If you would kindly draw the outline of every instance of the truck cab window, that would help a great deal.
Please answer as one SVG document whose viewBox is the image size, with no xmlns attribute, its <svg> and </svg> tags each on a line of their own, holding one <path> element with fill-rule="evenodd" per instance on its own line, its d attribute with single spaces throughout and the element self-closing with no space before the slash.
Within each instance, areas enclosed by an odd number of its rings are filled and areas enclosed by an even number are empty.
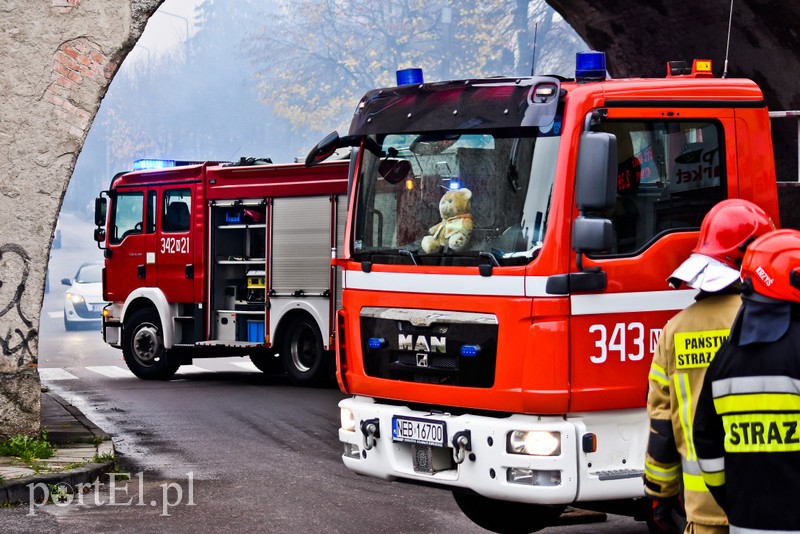
<svg viewBox="0 0 800 534">
<path fill-rule="evenodd" d="M 534 129 L 518 129 L 464 133 L 430 132 L 378 136 L 378 141 L 384 155 L 380 158 L 366 152 L 361 170 L 361 191 L 357 208 L 354 251 L 358 257 L 384 263 L 410 263 L 433 265 L 474 265 L 491 255 L 498 265 L 517 265 L 527 263 L 536 257 L 544 239 L 560 140 L 556 133 Z"/>
<path fill-rule="evenodd" d="M 191 189 L 172 189 L 164 191 L 164 210 L 162 214 L 162 230 L 166 232 L 185 232 L 189 230 L 190 226 L 190 219 Z"/>
<path fill-rule="evenodd" d="M 110 244 L 120 244 L 128 235 L 142 234 L 143 204 L 143 192 L 121 192 L 116 195 L 116 200 L 113 204 L 113 209 L 111 217 L 113 232 L 109 239 Z"/>
<path fill-rule="evenodd" d="M 148 235 L 154 233 L 156 228 L 156 218 L 157 206 L 156 197 L 157 192 L 151 189 L 148 193 L 146 212 L 146 220 L 145 231 Z"/>
<path fill-rule="evenodd" d="M 616 135 L 618 156 L 617 199 L 614 208 L 601 215 L 612 220 L 616 238 L 616 248 L 605 255 L 625 255 L 638 253 L 664 233 L 679 230 L 697 230 L 704 216 L 712 206 L 726 197 L 725 168 L 722 150 L 722 127 L 715 122 L 689 121 L 607 121 L 598 129 Z"/>
</svg>

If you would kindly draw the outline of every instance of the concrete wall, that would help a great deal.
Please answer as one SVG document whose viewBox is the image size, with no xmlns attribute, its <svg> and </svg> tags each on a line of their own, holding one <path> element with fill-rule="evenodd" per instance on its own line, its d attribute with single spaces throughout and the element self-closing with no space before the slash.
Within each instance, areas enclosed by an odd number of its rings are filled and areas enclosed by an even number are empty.
<svg viewBox="0 0 800 534">
<path fill-rule="evenodd" d="M 80 150 L 106 90 L 118 67 L 142 32 L 147 20 L 164 0 L 4 0 L 0 5 L 0 139 L 0 436 L 38 432 L 40 385 L 37 371 L 39 318 L 52 235 L 65 191 Z"/>
</svg>

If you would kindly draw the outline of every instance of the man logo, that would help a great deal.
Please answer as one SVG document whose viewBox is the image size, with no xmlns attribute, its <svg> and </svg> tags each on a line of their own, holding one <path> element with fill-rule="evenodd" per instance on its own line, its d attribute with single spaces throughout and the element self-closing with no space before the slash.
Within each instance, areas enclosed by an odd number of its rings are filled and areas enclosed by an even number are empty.
<svg viewBox="0 0 800 534">
<path fill-rule="evenodd" d="M 398 334 L 398 349 L 400 350 L 434 352 L 446 353 L 446 338 L 443 336 L 439 337 L 431 336 L 429 339 L 422 335 L 418 336 L 414 339 L 413 335 Z"/>
<path fill-rule="evenodd" d="M 420 367 L 428 367 L 428 354 L 422 353 L 418 353 L 416 356 L 417 366 Z"/>
</svg>

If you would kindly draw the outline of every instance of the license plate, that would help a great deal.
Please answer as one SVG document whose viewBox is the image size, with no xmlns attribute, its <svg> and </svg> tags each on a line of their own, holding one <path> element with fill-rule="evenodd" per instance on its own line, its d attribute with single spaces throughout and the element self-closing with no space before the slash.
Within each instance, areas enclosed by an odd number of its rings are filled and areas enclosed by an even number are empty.
<svg viewBox="0 0 800 534">
<path fill-rule="evenodd" d="M 395 416 L 392 418 L 392 436 L 394 441 L 404 442 L 441 447 L 446 447 L 446 426 L 445 422 L 432 420 Z"/>
</svg>

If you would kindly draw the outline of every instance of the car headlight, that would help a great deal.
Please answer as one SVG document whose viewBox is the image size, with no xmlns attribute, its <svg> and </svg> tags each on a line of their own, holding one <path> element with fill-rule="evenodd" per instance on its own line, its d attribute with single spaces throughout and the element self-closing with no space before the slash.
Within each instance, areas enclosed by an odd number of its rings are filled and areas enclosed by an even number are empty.
<svg viewBox="0 0 800 534">
<path fill-rule="evenodd" d="M 513 431 L 508 434 L 507 448 L 507 452 L 513 454 L 520 454 L 536 456 L 556 456 L 560 454 L 560 432 L 535 430 L 537 431 Z"/>
<path fill-rule="evenodd" d="M 68 291 L 67 293 L 66 291 L 66 298 L 72 302 L 76 304 L 80 303 L 85 302 L 84 296 L 77 294 Z"/>
</svg>

